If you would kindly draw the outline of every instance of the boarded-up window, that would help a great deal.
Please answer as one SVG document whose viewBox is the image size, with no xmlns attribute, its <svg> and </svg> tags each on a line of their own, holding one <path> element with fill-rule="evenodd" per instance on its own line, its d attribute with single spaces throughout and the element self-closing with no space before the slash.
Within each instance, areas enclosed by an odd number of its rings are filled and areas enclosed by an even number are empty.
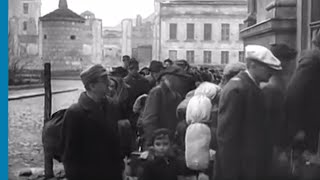
<svg viewBox="0 0 320 180">
<path fill-rule="evenodd" d="M 23 30 L 26 31 L 27 29 L 27 22 L 25 20 L 23 23 Z"/>
<path fill-rule="evenodd" d="M 211 62 L 212 57 L 211 52 L 212 51 L 204 51 L 203 57 L 204 59 L 204 63 L 210 64 Z"/>
<path fill-rule="evenodd" d="M 230 25 L 228 24 L 222 24 L 221 27 L 221 40 L 224 41 L 229 41 L 230 37 Z"/>
<path fill-rule="evenodd" d="M 229 52 L 227 51 L 221 51 L 221 64 L 228 64 L 229 62 Z"/>
<path fill-rule="evenodd" d="M 204 40 L 212 40 L 212 24 L 204 24 Z"/>
<path fill-rule="evenodd" d="M 187 26 L 187 39 L 189 40 L 193 40 L 194 38 L 194 24 L 192 24 L 188 23 Z"/>
<path fill-rule="evenodd" d="M 177 24 L 170 24 L 169 31 L 169 39 L 172 40 L 176 40 L 177 38 Z"/>
<path fill-rule="evenodd" d="M 23 3 L 23 12 L 24 14 L 28 14 L 29 8 L 29 4 L 27 3 Z"/>
<path fill-rule="evenodd" d="M 190 63 L 194 63 L 194 51 L 190 50 L 191 51 L 186 51 L 187 62 L 188 61 Z"/>
</svg>

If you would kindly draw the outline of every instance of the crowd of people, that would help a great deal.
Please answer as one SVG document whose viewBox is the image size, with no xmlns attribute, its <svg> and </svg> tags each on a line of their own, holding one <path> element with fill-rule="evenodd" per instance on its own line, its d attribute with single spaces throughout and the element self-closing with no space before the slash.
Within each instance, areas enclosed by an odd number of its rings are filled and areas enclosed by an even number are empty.
<svg viewBox="0 0 320 180">
<path fill-rule="evenodd" d="M 145 160 L 137 175 L 139 180 L 176 180 L 180 178 L 195 177 L 195 179 L 238 180 L 288 179 L 293 173 L 292 149 L 297 150 L 307 163 L 316 163 L 320 161 L 314 156 L 320 149 L 320 116 L 318 112 L 320 105 L 320 31 L 313 42 L 316 48 L 305 52 L 298 56 L 296 50 L 284 44 L 273 44 L 270 49 L 259 45 L 246 45 L 245 50 L 246 63 L 231 63 L 224 68 L 222 77 L 212 69 L 199 69 L 191 67 L 186 60 L 173 61 L 169 59 L 162 61 L 151 61 L 149 67 L 139 70 L 139 61 L 123 55 L 123 67 L 116 67 L 109 73 L 102 65 L 95 65 L 83 71 L 80 76 L 86 90 L 81 94 L 77 103 L 68 108 L 64 117 L 62 132 L 63 142 L 63 162 L 67 178 L 71 180 L 88 179 L 95 180 L 112 179 L 119 180 L 123 179 L 124 164 L 123 159 L 131 157 L 133 151 L 139 151 L 139 158 Z M 297 67 L 291 76 L 291 65 L 298 59 Z M 289 164 L 288 168 L 280 172 L 284 164 Z"/>
</svg>

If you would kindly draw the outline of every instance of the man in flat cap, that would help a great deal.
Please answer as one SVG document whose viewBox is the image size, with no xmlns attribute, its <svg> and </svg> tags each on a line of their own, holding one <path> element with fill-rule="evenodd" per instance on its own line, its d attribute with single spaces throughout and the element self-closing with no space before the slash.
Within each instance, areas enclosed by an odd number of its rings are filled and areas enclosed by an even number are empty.
<svg viewBox="0 0 320 180">
<path fill-rule="evenodd" d="M 106 99 L 106 94 L 108 90 L 108 85 L 109 81 L 106 69 L 100 65 L 95 65 L 81 72 L 80 76 L 86 91 L 81 94 L 77 103 L 70 106 L 65 113 L 62 129 L 63 158 L 62 159 L 68 180 L 87 180 L 91 179 L 98 180 L 112 179 L 121 180 L 121 161 L 119 141 L 117 126 L 117 110 L 116 106 Z"/>
<path fill-rule="evenodd" d="M 260 82 L 268 82 L 274 71 L 281 70 L 280 61 L 265 47 L 257 45 L 249 45 L 245 47 L 245 53 L 247 68 L 245 71 L 241 72 L 229 81 L 224 87 L 221 94 L 219 106 L 217 136 L 218 145 L 217 164 L 217 178 L 220 180 L 263 180 L 267 175 L 269 160 L 267 156 L 273 150 L 267 141 L 267 131 L 265 127 L 266 121 L 266 111 L 263 93 L 260 87 Z"/>
<path fill-rule="evenodd" d="M 286 117 L 289 124 L 289 130 L 290 140 L 300 141 L 304 142 L 305 146 L 302 150 L 306 150 L 312 153 L 316 152 L 319 145 L 317 146 L 319 138 L 320 126 L 320 94 L 319 96 L 320 88 L 320 31 L 318 30 L 312 41 L 314 45 L 314 49 L 310 50 L 303 51 L 298 59 L 298 65 L 289 84 L 287 92 L 286 105 Z"/>
</svg>

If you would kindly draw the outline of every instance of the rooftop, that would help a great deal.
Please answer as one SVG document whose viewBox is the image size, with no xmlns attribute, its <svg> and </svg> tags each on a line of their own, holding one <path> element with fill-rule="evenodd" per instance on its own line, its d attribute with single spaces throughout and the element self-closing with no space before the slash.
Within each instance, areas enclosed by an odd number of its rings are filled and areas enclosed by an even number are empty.
<svg viewBox="0 0 320 180">
<path fill-rule="evenodd" d="M 67 0 L 59 0 L 59 8 L 52 12 L 41 17 L 40 18 L 41 21 L 72 21 L 81 22 L 85 22 L 85 19 L 81 16 L 69 9 L 68 10 Z"/>
</svg>

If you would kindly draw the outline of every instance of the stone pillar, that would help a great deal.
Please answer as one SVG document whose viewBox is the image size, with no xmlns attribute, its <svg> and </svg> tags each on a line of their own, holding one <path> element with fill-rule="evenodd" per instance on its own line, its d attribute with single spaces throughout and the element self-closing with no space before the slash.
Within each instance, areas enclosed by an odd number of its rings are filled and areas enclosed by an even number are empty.
<svg viewBox="0 0 320 180">
<path fill-rule="evenodd" d="M 126 19 L 122 21 L 122 56 L 125 55 L 133 56 L 132 55 L 132 20 L 130 19 Z"/>
<path fill-rule="evenodd" d="M 308 44 L 310 35 L 309 25 L 310 19 L 310 13 L 311 12 L 307 11 L 310 4 L 310 0 L 298 0 L 297 3 L 297 45 L 297 50 L 300 51 L 304 50 L 308 48 Z"/>
<path fill-rule="evenodd" d="M 160 29 L 161 23 L 160 18 L 161 20 L 160 13 L 160 2 L 155 1 L 155 18 L 153 24 L 152 31 L 153 29 L 153 37 L 152 54 L 152 59 L 162 61 L 160 51 L 160 42 L 161 38 L 160 33 L 161 33 Z"/>
</svg>

